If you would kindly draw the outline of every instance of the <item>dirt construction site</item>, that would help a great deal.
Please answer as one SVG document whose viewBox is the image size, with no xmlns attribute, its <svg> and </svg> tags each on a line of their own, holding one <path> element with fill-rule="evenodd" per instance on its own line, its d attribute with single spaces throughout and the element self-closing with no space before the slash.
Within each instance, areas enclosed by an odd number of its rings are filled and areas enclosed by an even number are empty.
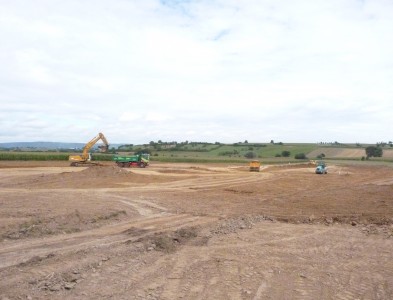
<svg viewBox="0 0 393 300">
<path fill-rule="evenodd" d="M 328 175 L 315 175 L 315 166 L 304 164 L 292 164 L 276 166 L 263 166 L 260 172 L 249 172 L 247 165 L 211 164 L 152 163 L 148 168 L 120 168 L 108 162 L 105 166 L 85 167 L 70 167 L 67 162 L 2 162 L 0 167 L 0 299 L 268 299 L 393 299 L 393 166 L 360 163 L 328 165 Z"/>
</svg>

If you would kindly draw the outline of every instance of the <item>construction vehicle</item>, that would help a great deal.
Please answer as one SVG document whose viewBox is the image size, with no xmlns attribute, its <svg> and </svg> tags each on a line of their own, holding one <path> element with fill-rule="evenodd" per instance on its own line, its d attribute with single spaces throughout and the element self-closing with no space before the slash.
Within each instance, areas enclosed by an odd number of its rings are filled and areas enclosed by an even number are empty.
<svg viewBox="0 0 393 300">
<path fill-rule="evenodd" d="M 141 154 L 139 154 L 127 156 L 123 156 L 115 155 L 113 159 L 119 167 L 137 167 L 144 168 L 149 165 L 149 163 L 150 155 L 145 153 Z"/>
<path fill-rule="evenodd" d="M 98 163 L 92 162 L 92 157 L 90 152 L 89 152 L 94 145 L 100 140 L 102 140 L 103 144 L 103 145 L 98 146 L 98 148 L 100 152 L 107 152 L 109 147 L 109 143 L 105 137 L 102 133 L 99 133 L 98 135 L 91 140 L 84 146 L 83 151 L 81 155 L 73 155 L 69 156 L 69 161 L 71 162 L 71 166 L 77 166 L 94 165 L 98 165 Z"/>
<path fill-rule="evenodd" d="M 320 161 L 318 163 L 317 161 L 317 166 L 315 170 L 315 173 L 318 174 L 325 174 L 329 173 L 327 171 L 327 167 L 325 163 L 326 162 Z"/>
<path fill-rule="evenodd" d="M 260 170 L 260 166 L 261 164 L 259 160 L 251 160 L 249 164 L 249 168 L 250 172 L 259 172 Z"/>
</svg>

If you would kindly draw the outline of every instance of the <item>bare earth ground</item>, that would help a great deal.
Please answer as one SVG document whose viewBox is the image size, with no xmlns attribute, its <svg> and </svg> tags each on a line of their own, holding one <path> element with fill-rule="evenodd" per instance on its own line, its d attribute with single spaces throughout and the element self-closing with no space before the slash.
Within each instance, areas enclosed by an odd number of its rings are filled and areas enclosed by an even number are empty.
<svg viewBox="0 0 393 300">
<path fill-rule="evenodd" d="M 0 299 L 393 299 L 393 167 L 343 165 L 329 166 L 329 175 L 315 175 L 313 165 L 291 165 L 266 167 L 259 173 L 250 173 L 245 166 L 216 164 L 153 164 L 145 169 L 121 169 L 111 164 L 101 167 L 69 167 L 67 163 L 17 162 L 0 162 Z"/>
</svg>

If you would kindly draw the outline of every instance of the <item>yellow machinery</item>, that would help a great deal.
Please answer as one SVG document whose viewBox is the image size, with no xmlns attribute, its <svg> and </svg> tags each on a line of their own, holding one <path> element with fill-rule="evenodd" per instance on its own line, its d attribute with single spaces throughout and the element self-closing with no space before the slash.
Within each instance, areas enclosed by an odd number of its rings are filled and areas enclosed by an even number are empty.
<svg viewBox="0 0 393 300">
<path fill-rule="evenodd" d="M 260 161 L 256 160 L 252 160 L 251 162 L 250 160 L 249 166 L 249 170 L 252 171 L 258 172 L 260 171 L 260 167 L 261 165 Z"/>
<path fill-rule="evenodd" d="M 100 152 L 107 152 L 109 145 L 108 141 L 102 133 L 99 133 L 97 136 L 90 141 L 84 146 L 82 155 L 73 155 L 69 156 L 69 161 L 71 161 L 71 166 L 85 165 L 90 164 L 95 164 L 91 162 L 91 155 L 89 152 L 92 147 L 101 139 L 103 143 L 104 144 L 98 147 Z"/>
</svg>

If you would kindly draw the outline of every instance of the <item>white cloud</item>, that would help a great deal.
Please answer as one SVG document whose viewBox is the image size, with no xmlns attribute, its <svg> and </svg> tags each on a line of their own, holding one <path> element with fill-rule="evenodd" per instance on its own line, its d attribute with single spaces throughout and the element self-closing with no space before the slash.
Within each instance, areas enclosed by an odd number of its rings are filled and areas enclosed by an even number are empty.
<svg viewBox="0 0 393 300">
<path fill-rule="evenodd" d="M 140 119 L 140 117 L 137 113 L 133 112 L 127 112 L 127 111 L 122 113 L 119 119 L 119 121 L 125 122 L 134 121 Z M 119 107 L 122 108 L 122 106 Z"/>
<path fill-rule="evenodd" d="M 146 116 L 145 120 L 147 121 L 156 122 L 168 121 L 168 120 L 172 119 L 171 117 L 165 114 L 160 113 L 156 112 L 149 112 Z"/>
<path fill-rule="evenodd" d="M 388 116 L 392 115 L 393 75 L 393 3 L 387 0 L 356 0 L 276 1 L 271 0 L 161 1 L 156 0 L 136 1 L 69 1 L 63 2 L 44 0 L 35 1 L 19 0 L 0 3 L 0 39 L 4 41 L 0 49 L 0 105 L 9 112 L 0 122 L 5 128 L 2 132 L 16 132 L 15 123 L 21 124 L 29 117 L 40 119 L 50 130 L 35 130 L 33 123 L 24 123 L 31 128 L 28 134 L 0 134 L 0 141 L 23 140 L 62 140 L 83 141 L 101 130 L 114 142 L 144 143 L 153 139 L 215 141 L 231 142 L 247 139 L 294 141 L 344 140 L 348 141 L 371 142 L 391 139 Z M 316 115 L 321 112 L 329 117 L 323 122 L 315 123 Z"/>
</svg>

